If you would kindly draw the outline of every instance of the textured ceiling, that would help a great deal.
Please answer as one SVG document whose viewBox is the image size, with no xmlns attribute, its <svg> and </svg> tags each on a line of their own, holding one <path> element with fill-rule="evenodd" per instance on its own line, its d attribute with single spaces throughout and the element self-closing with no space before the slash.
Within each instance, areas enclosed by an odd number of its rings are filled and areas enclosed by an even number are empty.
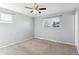
<svg viewBox="0 0 79 59">
<path fill-rule="evenodd" d="M 43 13 L 39 14 L 30 13 L 31 10 L 30 9 L 26 9 L 25 6 L 31 7 L 32 5 L 32 3 L 3 3 L 5 4 L 0 3 L 0 7 L 1 7 L 11 10 L 24 14 L 32 17 L 40 17 L 53 14 L 66 12 L 75 10 L 78 6 L 79 4 L 75 3 L 38 3 L 39 7 L 46 7 L 47 9 L 48 10 L 40 11 Z"/>
</svg>

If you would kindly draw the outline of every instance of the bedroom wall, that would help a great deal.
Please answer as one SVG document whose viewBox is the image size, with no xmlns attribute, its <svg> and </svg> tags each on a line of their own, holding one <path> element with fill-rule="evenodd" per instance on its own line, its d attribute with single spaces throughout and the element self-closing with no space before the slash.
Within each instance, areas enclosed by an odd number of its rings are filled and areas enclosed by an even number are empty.
<svg viewBox="0 0 79 59">
<path fill-rule="evenodd" d="M 75 15 L 77 23 L 76 21 L 76 32 L 75 30 L 76 34 L 75 37 L 76 35 L 76 43 L 78 52 L 79 54 L 79 8 L 77 8 Z"/>
<path fill-rule="evenodd" d="M 56 41 L 64 43 L 71 44 L 75 45 L 75 41 L 74 32 L 74 14 L 72 13 L 68 13 L 66 14 L 62 14 L 64 15 L 60 16 L 60 27 L 58 28 L 45 28 L 43 25 L 43 20 L 45 19 L 42 18 L 38 19 L 40 18 L 36 18 L 35 21 L 35 31 L 34 35 L 35 33 L 35 38 L 39 38 L 48 40 L 52 41 Z M 51 18 L 51 17 L 50 16 L 50 18 Z M 47 19 L 47 18 L 46 17 L 46 19 Z"/>
<path fill-rule="evenodd" d="M 12 23 L 0 23 L 0 47 L 8 45 L 13 43 L 18 42 L 25 40 L 30 39 L 33 37 L 33 19 L 25 15 L 12 11 L 2 8 L 0 8 L 0 12 L 9 13 L 13 15 L 13 18 Z"/>
</svg>

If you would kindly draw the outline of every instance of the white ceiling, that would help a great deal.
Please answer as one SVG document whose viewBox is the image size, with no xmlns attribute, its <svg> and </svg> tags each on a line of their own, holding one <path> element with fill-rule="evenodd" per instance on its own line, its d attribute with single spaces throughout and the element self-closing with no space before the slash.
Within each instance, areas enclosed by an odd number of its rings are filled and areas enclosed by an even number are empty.
<svg viewBox="0 0 79 59">
<path fill-rule="evenodd" d="M 31 10 L 30 9 L 26 9 L 25 6 L 31 7 L 32 5 L 32 3 L 0 3 L 0 7 L 4 8 L 18 12 L 32 17 L 39 17 L 47 15 L 59 13 L 71 11 L 75 10 L 78 6 L 79 4 L 77 3 L 38 3 L 39 7 L 46 7 L 47 9 L 48 10 L 40 11 L 43 13 L 39 14 L 30 13 Z"/>
</svg>

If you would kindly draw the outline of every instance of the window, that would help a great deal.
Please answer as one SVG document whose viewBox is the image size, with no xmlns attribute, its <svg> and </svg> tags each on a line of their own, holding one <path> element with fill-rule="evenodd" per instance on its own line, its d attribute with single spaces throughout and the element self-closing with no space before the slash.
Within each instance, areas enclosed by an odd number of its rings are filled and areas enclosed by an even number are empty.
<svg viewBox="0 0 79 59">
<path fill-rule="evenodd" d="M 53 23 L 52 26 L 55 27 L 59 27 L 60 23 L 60 21 L 59 17 L 54 17 L 56 18 L 52 18 Z"/>
<path fill-rule="evenodd" d="M 12 15 L 11 14 L 1 13 L 0 20 L 1 23 L 12 23 Z"/>
<path fill-rule="evenodd" d="M 59 27 L 60 25 L 60 18 L 58 17 L 52 17 L 54 18 L 45 19 L 44 23 L 44 27 Z"/>
</svg>

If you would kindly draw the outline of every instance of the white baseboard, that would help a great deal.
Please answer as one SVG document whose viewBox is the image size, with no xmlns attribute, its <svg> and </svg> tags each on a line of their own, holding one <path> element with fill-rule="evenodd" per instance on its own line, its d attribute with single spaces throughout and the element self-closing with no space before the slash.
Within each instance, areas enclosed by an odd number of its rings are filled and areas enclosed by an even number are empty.
<svg viewBox="0 0 79 59">
<path fill-rule="evenodd" d="M 37 37 L 35 38 L 46 40 L 50 41 L 57 42 L 56 40 L 51 40 L 39 37 Z"/>
<path fill-rule="evenodd" d="M 44 38 L 38 37 L 34 37 L 36 38 L 46 40 L 50 41 L 57 42 L 65 44 L 67 44 L 71 45 L 76 46 L 75 44 L 63 42 L 62 41 L 52 40 Z"/>
<path fill-rule="evenodd" d="M 57 42 L 70 45 L 75 46 L 77 46 L 75 44 L 64 42 L 61 41 L 57 41 Z"/>
<path fill-rule="evenodd" d="M 31 38 L 27 38 L 29 39 L 25 39 L 17 41 L 12 42 L 8 44 L 3 45 L 5 46 L 0 46 L 0 48 L 4 48 L 9 46 L 21 43 L 27 40 L 33 39 Z"/>
</svg>

